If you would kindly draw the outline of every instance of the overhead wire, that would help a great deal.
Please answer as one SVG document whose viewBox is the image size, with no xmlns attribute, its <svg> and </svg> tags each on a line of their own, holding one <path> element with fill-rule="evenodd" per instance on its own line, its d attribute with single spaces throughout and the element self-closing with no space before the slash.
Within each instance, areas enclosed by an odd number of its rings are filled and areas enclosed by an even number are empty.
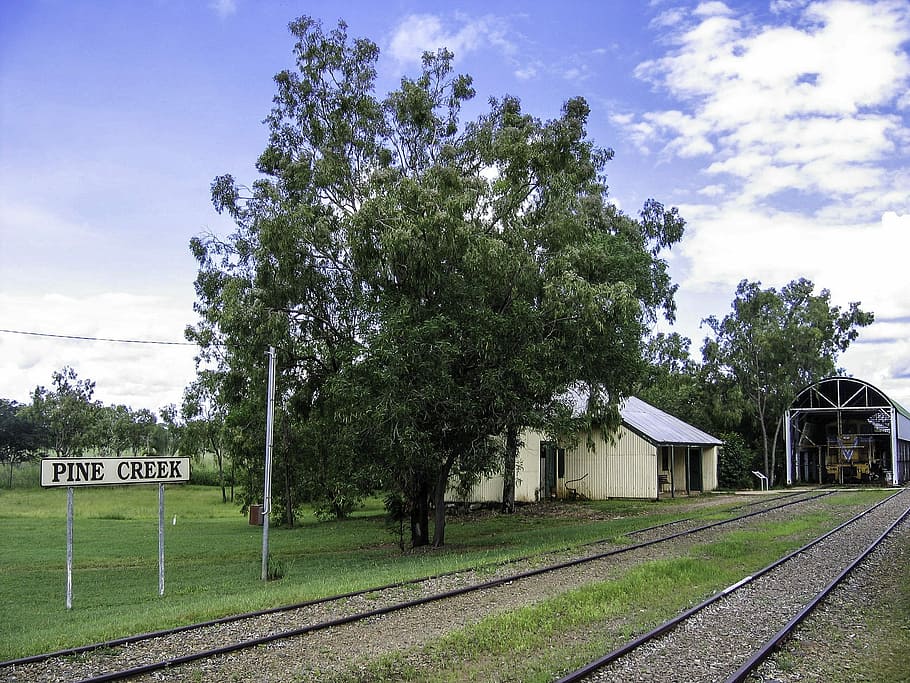
<svg viewBox="0 0 910 683">
<path fill-rule="evenodd" d="M 0 329 L 0 333 L 5 333 L 48 338 L 63 339 L 82 341 L 95 341 L 115 343 L 134 344 L 166 345 L 173 346 L 196 346 L 196 344 L 191 342 L 185 342 L 154 340 L 130 339 L 124 339 L 100 337 L 58 334 L 6 329 Z"/>
</svg>

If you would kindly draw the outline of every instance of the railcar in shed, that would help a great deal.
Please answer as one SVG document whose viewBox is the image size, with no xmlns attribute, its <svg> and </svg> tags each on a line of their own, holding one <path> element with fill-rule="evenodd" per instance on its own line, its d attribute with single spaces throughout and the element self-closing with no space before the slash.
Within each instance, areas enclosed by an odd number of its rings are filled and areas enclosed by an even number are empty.
<svg viewBox="0 0 910 683">
<path fill-rule="evenodd" d="M 801 391 L 786 412 L 787 482 L 812 482 L 826 484 L 864 484 L 897 485 L 910 480 L 910 413 L 870 384 L 854 378 L 830 377 L 807 387 Z"/>
</svg>

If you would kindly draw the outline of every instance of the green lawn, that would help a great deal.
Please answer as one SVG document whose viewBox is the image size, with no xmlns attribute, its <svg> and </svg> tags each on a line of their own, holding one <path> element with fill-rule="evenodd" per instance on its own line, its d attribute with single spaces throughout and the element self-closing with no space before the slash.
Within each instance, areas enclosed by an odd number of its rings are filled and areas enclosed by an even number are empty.
<svg viewBox="0 0 910 683">
<path fill-rule="evenodd" d="M 262 527 L 250 526 L 235 504 L 222 504 L 219 488 L 169 485 L 165 493 L 165 596 L 158 596 L 158 499 L 156 486 L 76 488 L 74 492 L 74 541 L 73 608 L 65 609 L 66 551 L 66 489 L 0 489 L 0 660 L 282 604 L 493 562 L 540 551 L 581 543 L 660 521 L 660 505 L 639 508 L 656 514 L 636 519 L 625 516 L 627 506 L 616 505 L 625 514 L 619 521 L 579 524 L 576 518 L 488 515 L 469 523 L 455 515 L 448 524 L 446 549 L 402 554 L 384 525 L 382 505 L 374 500 L 346 521 L 319 522 L 308 512 L 297 529 L 270 528 L 270 554 L 283 570 L 281 581 L 261 582 Z"/>
<path fill-rule="evenodd" d="M 374 500 L 348 520 L 321 522 L 306 512 L 300 527 L 290 530 L 271 527 L 271 556 L 282 566 L 283 578 L 270 582 L 260 582 L 262 528 L 250 526 L 235 504 L 222 504 L 219 488 L 169 485 L 166 489 L 166 592 L 158 597 L 157 536 L 158 499 L 156 486 L 80 488 L 75 489 L 73 609 L 65 609 L 66 489 L 0 489 L 0 660 L 7 659 L 253 610 L 484 564 L 624 534 L 668 519 L 666 502 L 616 501 L 563 504 L 570 514 L 544 515 L 537 514 L 452 516 L 447 525 L 447 548 L 402 554 L 384 526 L 381 504 Z M 716 519 L 718 508 L 693 513 Z"/>
</svg>

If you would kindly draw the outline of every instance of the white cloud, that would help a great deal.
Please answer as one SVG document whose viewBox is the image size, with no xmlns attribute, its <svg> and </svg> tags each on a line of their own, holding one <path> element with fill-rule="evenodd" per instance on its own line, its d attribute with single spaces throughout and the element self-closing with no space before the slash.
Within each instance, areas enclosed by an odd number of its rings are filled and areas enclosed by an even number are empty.
<svg viewBox="0 0 910 683">
<path fill-rule="evenodd" d="M 691 227 L 679 250 L 694 264 L 680 286 L 702 291 L 721 288 L 730 291 L 740 279 L 760 280 L 767 286 L 779 286 L 799 277 L 805 277 L 830 291 L 841 302 L 861 300 L 866 308 L 883 317 L 903 316 L 910 312 L 910 291 L 897 274 L 904 271 L 905 246 L 910 238 L 910 213 L 902 216 L 892 212 L 884 213 L 877 224 L 851 224 L 825 223 L 798 213 L 780 211 L 763 214 L 729 204 L 725 206 L 695 205 L 680 207 Z"/>
<path fill-rule="evenodd" d="M 209 3 L 209 7 L 221 18 L 223 19 L 236 13 L 237 9 L 236 0 L 214 0 Z"/>
<path fill-rule="evenodd" d="M 885 212 L 875 223 L 822 222 L 816 217 L 781 211 L 763 213 L 731 203 L 722 206 L 702 204 L 679 207 L 688 222 L 686 237 L 676 250 L 683 259 L 686 272 L 677 275 L 683 302 L 697 302 L 700 308 L 722 316 L 739 280 L 761 281 L 764 287 L 779 287 L 801 276 L 814 282 L 817 290 L 830 289 L 833 304 L 844 307 L 853 301 L 859 301 L 863 310 L 875 313 L 876 323 L 862 330 L 860 337 L 840 359 L 838 364 L 854 375 L 868 380 L 905 405 L 910 405 L 910 288 L 905 287 L 905 252 L 910 240 L 910 213 Z M 680 332 L 698 341 L 705 333 L 691 317 L 682 321 Z"/>
<path fill-rule="evenodd" d="M 445 25 L 441 17 L 431 14 L 413 14 L 405 17 L 398 25 L 389 43 L 389 53 L 399 63 L 419 63 L 424 52 L 434 52 L 440 48 L 447 48 L 459 58 L 488 45 L 494 46 L 506 53 L 510 53 L 514 49 L 499 19 L 489 16 L 469 20 L 465 17 L 456 17 L 455 21 L 461 23 L 460 29 L 454 30 Z"/>
<path fill-rule="evenodd" d="M 31 392 L 37 385 L 52 386 L 52 373 L 67 365 L 73 367 L 81 378 L 96 382 L 95 398 L 106 404 L 127 404 L 135 409 L 148 408 L 154 411 L 169 403 L 180 403 L 183 389 L 195 376 L 195 347 L 183 345 L 131 344 L 57 338 L 5 333 L 0 333 L 0 374 L 3 378 L 3 396 L 27 403 Z M 160 296 L 144 296 L 125 293 L 111 292 L 83 297 L 56 293 L 42 294 L 0 294 L 0 310 L 4 311 L 2 328 L 25 332 L 102 338 L 181 342 L 186 324 L 192 321 L 191 301 L 176 300 Z"/>
<path fill-rule="evenodd" d="M 635 73 L 686 104 L 692 109 L 648 112 L 624 124 L 631 139 L 649 151 L 660 145 L 666 155 L 684 157 L 712 156 L 707 173 L 732 176 L 743 184 L 743 200 L 757 203 L 785 190 L 796 189 L 811 193 L 830 193 L 834 202 L 858 197 L 867 198 L 866 213 L 907 206 L 868 202 L 870 189 L 882 196 L 899 188 L 887 162 L 904 161 L 908 130 L 892 107 L 907 106 L 906 93 L 910 87 L 910 57 L 901 45 L 910 38 L 910 5 L 894 2 L 871 3 L 840 1 L 812 3 L 802 12 L 796 25 L 753 26 L 719 2 L 699 5 L 695 23 L 676 26 L 670 37 L 674 46 L 669 55 L 640 64 Z"/>
</svg>

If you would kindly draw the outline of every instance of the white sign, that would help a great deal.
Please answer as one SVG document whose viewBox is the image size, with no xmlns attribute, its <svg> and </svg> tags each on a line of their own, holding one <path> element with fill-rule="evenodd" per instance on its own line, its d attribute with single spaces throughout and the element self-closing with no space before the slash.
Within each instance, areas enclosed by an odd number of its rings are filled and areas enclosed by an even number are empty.
<svg viewBox="0 0 910 683">
<path fill-rule="evenodd" d="M 42 487 L 115 485 L 132 484 L 159 484 L 188 482 L 190 473 L 189 458 L 163 458 L 148 457 L 127 459 L 113 458 L 65 458 L 45 459 L 41 460 L 41 483 Z"/>
</svg>

